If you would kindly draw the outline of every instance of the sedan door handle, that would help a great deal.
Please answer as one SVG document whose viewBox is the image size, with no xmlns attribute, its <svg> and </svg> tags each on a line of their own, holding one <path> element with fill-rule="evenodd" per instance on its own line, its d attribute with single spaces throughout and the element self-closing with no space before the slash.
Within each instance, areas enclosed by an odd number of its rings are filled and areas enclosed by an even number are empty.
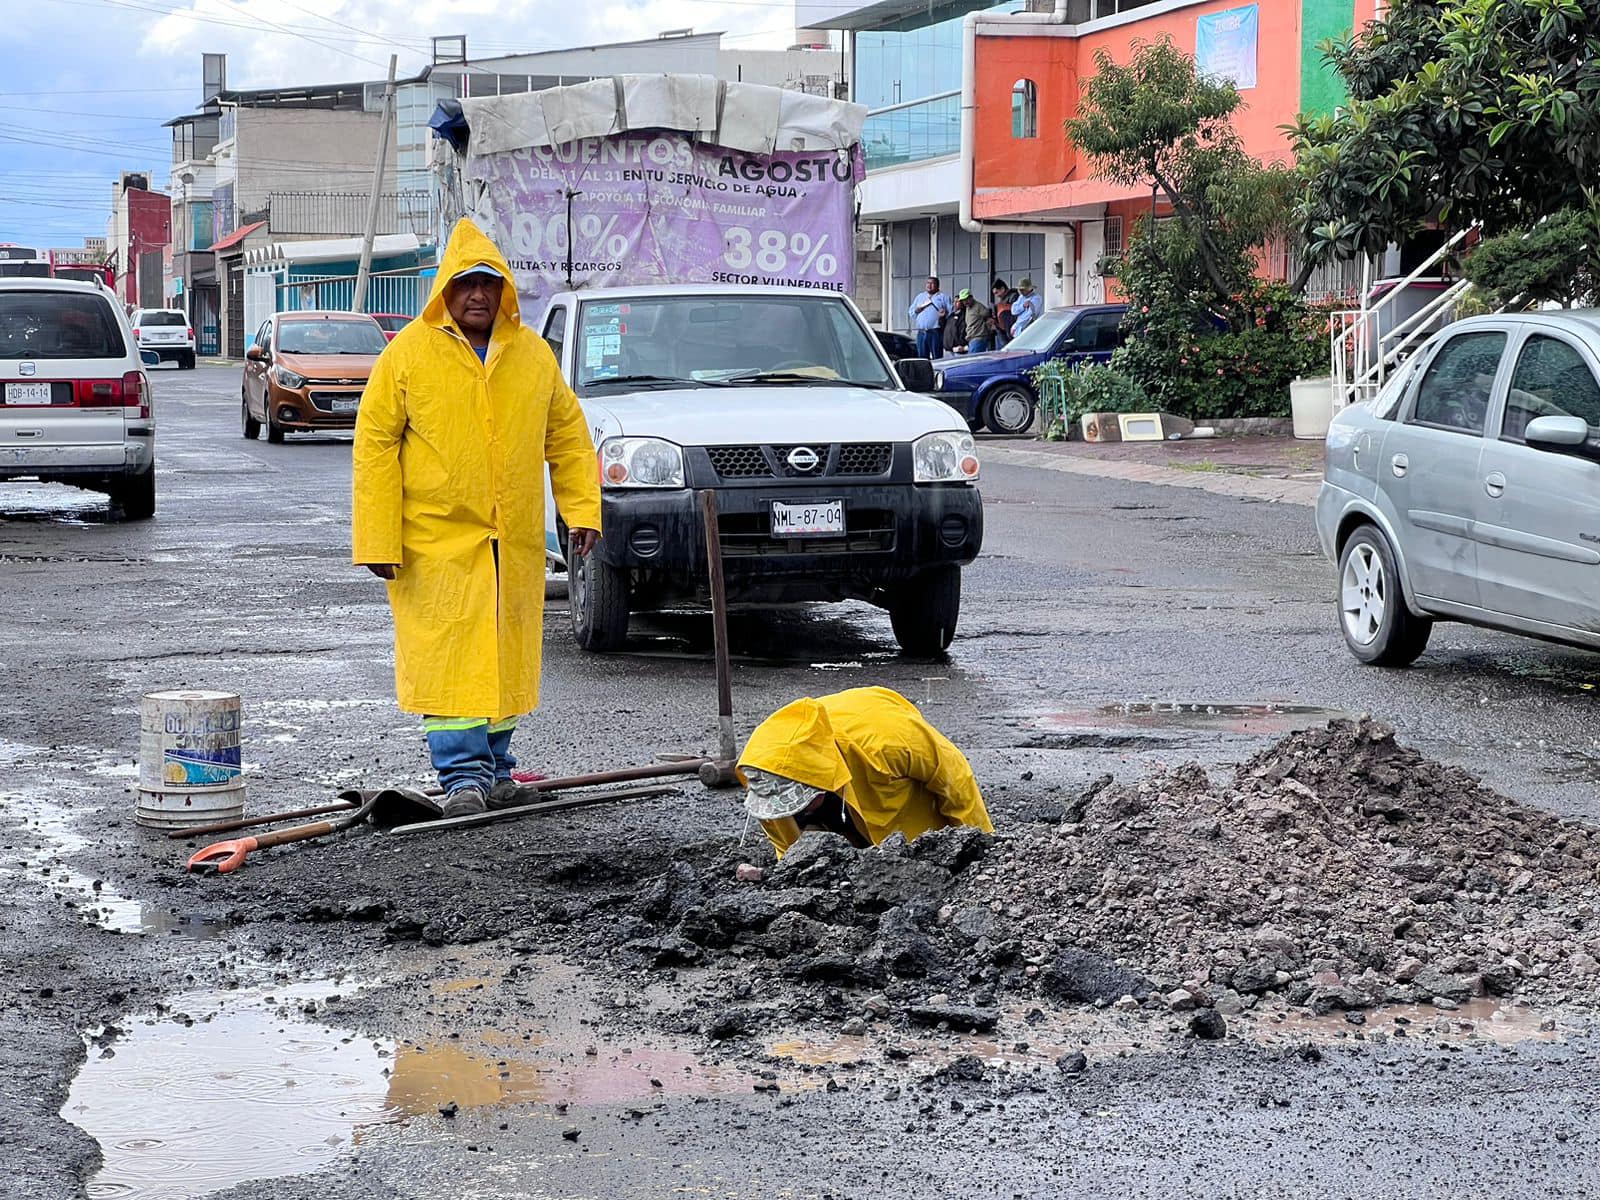
<svg viewBox="0 0 1600 1200">
<path fill-rule="evenodd" d="M 1393 455 L 1391 462 L 1393 472 L 1396 477 L 1404 477 L 1409 467 L 1409 460 L 1407 455 L 1403 453 Z"/>
<path fill-rule="evenodd" d="M 1506 480 L 1503 473 L 1496 471 L 1490 473 L 1485 479 L 1485 490 L 1490 497 L 1498 498 L 1503 495 L 1506 485 Z"/>
</svg>

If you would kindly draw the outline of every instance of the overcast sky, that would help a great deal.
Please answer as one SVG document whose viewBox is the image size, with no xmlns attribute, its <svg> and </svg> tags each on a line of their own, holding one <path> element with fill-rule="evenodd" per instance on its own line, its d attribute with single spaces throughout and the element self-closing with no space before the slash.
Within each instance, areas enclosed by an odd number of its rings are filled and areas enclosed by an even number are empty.
<svg viewBox="0 0 1600 1200">
<path fill-rule="evenodd" d="M 202 52 L 226 52 L 231 87 L 259 87 L 383 78 L 390 53 L 398 53 L 400 75 L 415 74 L 429 61 L 429 37 L 465 33 L 473 57 L 636 39 L 679 27 L 727 31 L 729 48 L 780 48 L 793 39 L 793 0 L 486 0 L 60 0 L 0 0 L 5 28 L 0 57 L 0 241 L 68 247 L 106 231 L 111 185 L 122 170 L 149 170 L 164 184 L 170 159 L 170 135 L 161 122 L 192 110 L 200 101 Z"/>
</svg>

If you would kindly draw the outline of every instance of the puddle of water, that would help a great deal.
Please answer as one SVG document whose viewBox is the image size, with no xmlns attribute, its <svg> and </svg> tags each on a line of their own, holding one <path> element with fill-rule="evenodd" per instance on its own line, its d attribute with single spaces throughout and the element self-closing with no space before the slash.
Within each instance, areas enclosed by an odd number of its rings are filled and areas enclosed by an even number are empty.
<svg viewBox="0 0 1600 1200">
<path fill-rule="evenodd" d="M 278 1178 L 314 1171 L 357 1143 L 361 1127 L 396 1119 L 384 1073 L 388 1047 L 305 1019 L 294 1011 L 302 1002 L 349 990 L 349 985 L 319 982 L 218 994 L 179 995 L 170 1001 L 170 1012 L 188 1014 L 193 1024 L 147 1013 L 104 1053 L 104 1036 L 86 1037 L 89 1057 L 72 1086 L 61 1114 L 100 1142 L 105 1163 L 88 1186 L 88 1195 L 145 1200 L 182 1200 L 253 1179 Z"/>
<path fill-rule="evenodd" d="M 1341 1012 L 1317 1017 L 1294 1011 L 1262 1017 L 1255 1028 L 1262 1041 L 1278 1041 L 1277 1033 L 1297 1040 L 1330 1041 L 1352 1037 L 1358 1030 L 1370 1037 L 1375 1033 L 1394 1035 L 1404 1029 L 1406 1037 L 1424 1037 L 1432 1041 L 1457 1043 L 1483 1037 L 1503 1046 L 1530 1041 L 1558 1041 L 1564 1036 L 1560 1025 L 1547 1029 L 1553 1014 L 1521 1004 L 1488 998 L 1465 1000 L 1457 1010 L 1445 1011 L 1430 1005 L 1389 1005 L 1364 1012 L 1365 1024 L 1353 1027 Z"/>
<path fill-rule="evenodd" d="M 1320 725 L 1329 720 L 1348 717 L 1344 711 L 1316 706 L 1282 703 L 1234 703 L 1195 701 L 1127 702 L 1047 714 L 1036 718 L 1037 725 L 1052 731 L 1086 729 L 1214 729 L 1250 735 L 1279 735 Z"/>
</svg>

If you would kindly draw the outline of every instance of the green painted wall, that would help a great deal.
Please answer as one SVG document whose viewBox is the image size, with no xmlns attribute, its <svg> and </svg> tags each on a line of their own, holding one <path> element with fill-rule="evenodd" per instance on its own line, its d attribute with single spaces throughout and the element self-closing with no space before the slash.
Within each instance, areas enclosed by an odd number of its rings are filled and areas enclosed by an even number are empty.
<svg viewBox="0 0 1600 1200">
<path fill-rule="evenodd" d="M 1301 17 L 1301 112 L 1313 115 L 1328 115 L 1344 102 L 1346 94 L 1342 82 L 1334 70 L 1324 61 L 1319 46 L 1328 39 L 1344 36 L 1353 28 L 1355 0 L 1302 0 Z"/>
</svg>

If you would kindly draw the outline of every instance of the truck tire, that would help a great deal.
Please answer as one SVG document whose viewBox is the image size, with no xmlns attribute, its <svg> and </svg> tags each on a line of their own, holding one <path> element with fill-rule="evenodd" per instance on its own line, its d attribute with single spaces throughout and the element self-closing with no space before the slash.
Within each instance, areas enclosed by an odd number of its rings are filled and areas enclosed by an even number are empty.
<svg viewBox="0 0 1600 1200">
<path fill-rule="evenodd" d="M 178 365 L 180 370 L 193 370 L 196 366 L 196 353 L 193 351 L 185 351 L 180 356 Z"/>
<path fill-rule="evenodd" d="M 136 475 L 116 481 L 110 495 L 112 505 L 120 509 L 122 520 L 147 520 L 154 516 L 156 502 L 154 469 L 150 468 Z"/>
<path fill-rule="evenodd" d="M 983 425 L 996 434 L 1017 435 L 1025 433 L 1033 424 L 1037 410 L 1037 402 L 1032 392 L 1022 384 L 1012 383 L 1001 386 L 985 399 L 981 413 Z"/>
<path fill-rule="evenodd" d="M 944 653 L 951 643 L 959 617 L 961 589 L 960 568 L 954 565 L 944 565 L 927 570 L 895 588 L 889 595 L 888 608 L 896 641 L 905 654 L 920 657 L 932 657 Z"/>
<path fill-rule="evenodd" d="M 1373 666 L 1407 667 L 1423 653 L 1431 635 L 1433 621 L 1413 615 L 1407 604 L 1394 554 L 1384 533 L 1375 526 L 1366 523 L 1353 531 L 1343 546 L 1339 558 L 1337 602 L 1340 628 L 1350 652 L 1360 661 Z"/>
<path fill-rule="evenodd" d="M 575 640 L 580 648 L 588 652 L 605 653 L 620 649 L 626 642 L 630 616 L 629 580 L 626 572 L 602 561 L 597 550 L 584 558 L 571 549 L 569 541 L 568 560 L 568 587 L 569 607 Z"/>
</svg>

